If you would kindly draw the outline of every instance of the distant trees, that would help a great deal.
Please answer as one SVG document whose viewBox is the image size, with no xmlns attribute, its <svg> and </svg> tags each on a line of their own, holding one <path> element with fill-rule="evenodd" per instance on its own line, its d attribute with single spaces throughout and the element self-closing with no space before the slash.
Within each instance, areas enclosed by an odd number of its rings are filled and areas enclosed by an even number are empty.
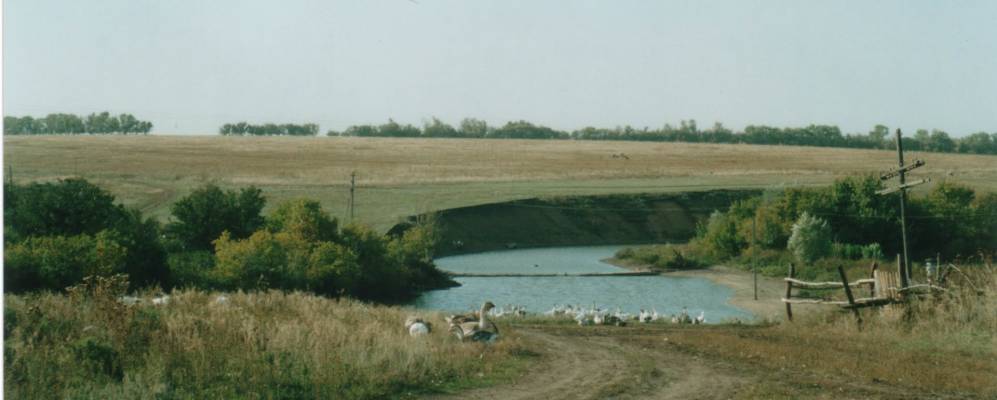
<svg viewBox="0 0 997 400">
<path fill-rule="evenodd" d="M 267 123 L 256 125 L 245 122 L 240 122 L 236 123 L 225 123 L 219 130 L 219 134 L 225 136 L 316 136 L 319 131 L 319 126 L 313 123 L 295 124 L 279 124 Z"/>
<path fill-rule="evenodd" d="M 498 128 L 489 127 L 485 121 L 471 118 L 463 119 L 456 128 L 433 116 L 421 129 L 411 125 L 403 125 L 391 120 L 382 125 L 353 125 L 341 132 L 333 130 L 327 131 L 327 136 L 364 137 L 416 137 L 437 138 L 441 137 L 513 139 L 557 139 L 711 143 L 733 143 L 878 149 L 895 149 L 894 139 L 886 125 L 877 125 L 867 133 L 843 134 L 838 126 L 814 124 L 802 127 L 776 127 L 764 125 L 750 125 L 740 132 L 735 132 L 718 122 L 706 129 L 701 129 L 695 120 L 681 120 L 678 126 L 667 124 L 657 129 L 626 126 L 611 128 L 585 127 L 569 133 L 522 120 L 509 122 Z M 911 150 L 939 152 L 955 152 L 977 154 L 997 154 L 997 133 L 979 132 L 962 139 L 951 138 L 946 132 L 939 130 L 928 131 L 921 129 L 912 137 L 904 137 L 904 148 Z"/>
<path fill-rule="evenodd" d="M 93 113 L 85 117 L 72 114 L 60 113 L 49 114 L 43 118 L 4 116 L 4 134 L 12 135 L 66 134 L 148 134 L 154 125 L 150 122 L 139 120 L 131 114 L 122 114 L 115 116 L 106 111 L 99 113 Z"/>
</svg>

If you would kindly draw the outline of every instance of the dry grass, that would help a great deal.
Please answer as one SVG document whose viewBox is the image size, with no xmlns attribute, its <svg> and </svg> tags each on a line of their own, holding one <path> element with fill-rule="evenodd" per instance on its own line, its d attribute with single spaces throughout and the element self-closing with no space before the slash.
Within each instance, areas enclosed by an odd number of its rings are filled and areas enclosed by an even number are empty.
<svg viewBox="0 0 997 400">
<path fill-rule="evenodd" d="M 202 182 L 215 181 L 224 186 L 258 185 L 274 200 L 303 196 L 319 199 L 328 210 L 343 217 L 350 171 L 357 171 L 361 188 L 358 193 L 358 217 L 384 230 L 403 216 L 451 207 L 547 195 L 680 191 L 724 187 L 750 187 L 829 183 L 839 176 L 883 170 L 895 163 L 895 153 L 884 151 L 804 147 L 715 144 L 516 140 L 356 138 L 208 137 L 153 136 L 143 137 L 95 137 L 43 136 L 35 137 L 4 137 L 5 156 L 18 181 L 47 180 L 79 174 L 108 188 L 122 200 L 158 217 L 166 217 L 171 203 Z M 988 190 L 997 190 L 997 157 L 987 156 L 924 153 L 907 155 L 927 160 L 923 175 L 958 181 Z M 630 160 L 611 157 L 624 152 Z"/>
<path fill-rule="evenodd" d="M 402 323 L 411 310 L 343 300 L 339 301 L 297 293 L 228 294 L 228 303 L 216 304 L 216 294 L 188 291 L 175 293 L 167 306 L 141 305 L 126 307 L 113 300 L 46 294 L 5 297 L 5 395 L 9 398 L 366 398 L 399 397 L 504 379 L 523 363 L 512 354 L 520 354 L 523 344 L 514 333 L 493 346 L 458 342 L 439 329 L 423 339 L 409 337 Z M 421 312 L 441 326 L 444 322 L 438 314 Z"/>
<path fill-rule="evenodd" d="M 697 351 L 768 370 L 779 371 L 788 383 L 797 378 L 829 382 L 844 380 L 856 385 L 886 384 L 897 388 L 896 397 L 971 397 L 992 398 L 997 395 L 997 277 L 991 269 L 980 266 L 973 275 L 972 281 L 955 282 L 955 287 L 947 294 L 935 299 L 928 299 L 914 303 L 907 319 L 897 313 L 882 314 L 877 310 L 864 311 L 864 326 L 859 330 L 851 313 L 832 312 L 811 314 L 792 323 L 732 330 L 721 327 L 687 335 L 674 335 L 669 338 L 674 342 Z"/>
</svg>

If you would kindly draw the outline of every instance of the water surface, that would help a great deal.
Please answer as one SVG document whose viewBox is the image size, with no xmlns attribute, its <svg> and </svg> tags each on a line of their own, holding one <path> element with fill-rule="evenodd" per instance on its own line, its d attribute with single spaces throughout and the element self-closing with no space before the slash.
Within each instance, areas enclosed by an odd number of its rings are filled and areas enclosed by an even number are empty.
<svg viewBox="0 0 997 400">
<path fill-rule="evenodd" d="M 717 322 L 728 318 L 750 319 L 752 315 L 727 303 L 733 291 L 703 278 L 660 276 L 594 277 L 561 277 L 461 277 L 456 279 L 462 286 L 448 289 L 425 292 L 414 303 L 415 307 L 452 311 L 464 311 L 479 308 L 484 301 L 491 301 L 497 305 L 522 305 L 532 312 L 542 312 L 550 309 L 556 304 L 570 304 L 614 310 L 618 308 L 634 315 L 641 309 L 655 309 L 662 314 L 679 313 L 684 307 L 694 316 L 704 312 L 708 322 Z M 613 255 L 621 246 L 596 246 L 592 247 L 563 247 L 490 252 L 440 258 L 436 260 L 437 267 L 447 271 L 471 273 L 569 273 L 618 272 L 625 270 L 599 261 Z"/>
</svg>

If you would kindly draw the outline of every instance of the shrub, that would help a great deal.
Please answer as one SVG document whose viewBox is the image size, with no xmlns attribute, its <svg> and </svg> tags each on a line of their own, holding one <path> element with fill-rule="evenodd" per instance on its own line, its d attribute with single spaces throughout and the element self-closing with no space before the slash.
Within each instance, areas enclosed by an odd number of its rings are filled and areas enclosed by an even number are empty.
<svg viewBox="0 0 997 400">
<path fill-rule="evenodd" d="M 827 222 L 819 218 L 811 216 L 808 212 L 804 212 L 793 226 L 791 235 L 788 241 L 788 248 L 801 263 L 811 263 L 820 258 L 829 254 L 831 249 L 831 240 L 832 236 L 830 227 Z"/>
<path fill-rule="evenodd" d="M 283 202 L 272 212 L 267 220 L 267 227 L 274 232 L 286 232 L 298 235 L 309 241 L 338 241 L 338 221 L 323 211 L 320 204 L 313 200 L 299 199 Z"/>
<path fill-rule="evenodd" d="M 88 235 L 31 237 L 22 242 L 10 246 L 5 253 L 4 272 L 6 281 L 5 290 L 16 292 L 40 289 L 61 290 L 80 281 L 86 276 L 107 276 L 125 271 L 126 249 L 114 240 L 113 234 L 108 231 L 102 231 L 95 236 Z"/>
<path fill-rule="evenodd" d="M 703 245 L 716 256 L 722 258 L 729 258 L 737 255 L 740 251 L 747 243 L 738 233 L 736 221 L 733 217 L 725 213 L 718 211 L 714 211 L 705 225 L 700 227 L 700 238 Z"/>
<path fill-rule="evenodd" d="M 873 243 L 864 246 L 860 249 L 862 258 L 867 259 L 881 259 L 885 258 L 884 254 L 881 247 L 878 243 Z"/>
</svg>

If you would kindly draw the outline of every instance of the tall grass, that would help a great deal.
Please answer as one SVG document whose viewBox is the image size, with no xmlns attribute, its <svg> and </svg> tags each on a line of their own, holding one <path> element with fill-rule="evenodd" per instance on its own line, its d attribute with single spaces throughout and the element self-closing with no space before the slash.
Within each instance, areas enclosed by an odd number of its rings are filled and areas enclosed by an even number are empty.
<svg viewBox="0 0 997 400">
<path fill-rule="evenodd" d="M 520 339 L 507 335 L 495 345 L 459 343 L 444 332 L 442 318 L 433 312 L 421 315 L 438 323 L 430 336 L 419 338 L 409 337 L 402 323 L 411 310 L 367 304 L 349 300 L 334 300 L 301 293 L 229 293 L 226 302 L 217 302 L 218 294 L 195 291 L 175 292 L 167 305 L 141 304 L 127 307 L 105 292 L 90 290 L 83 294 L 41 294 L 5 296 L 5 395 L 10 398 L 337 398 L 352 399 L 397 397 L 490 380 L 510 373 L 517 366 L 515 354 L 522 354 Z"/>
</svg>

